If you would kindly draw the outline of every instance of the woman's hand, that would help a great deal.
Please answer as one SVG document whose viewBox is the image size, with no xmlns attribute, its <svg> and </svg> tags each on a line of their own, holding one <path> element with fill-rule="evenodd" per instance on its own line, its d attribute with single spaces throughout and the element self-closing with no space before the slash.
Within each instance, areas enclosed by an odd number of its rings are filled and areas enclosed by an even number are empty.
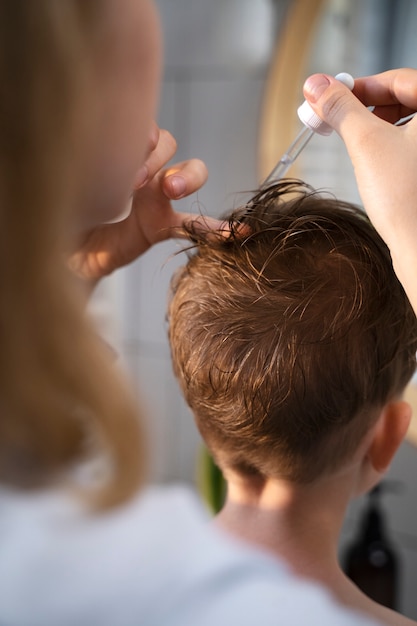
<svg viewBox="0 0 417 626">
<path fill-rule="evenodd" d="M 353 164 L 359 191 L 365 208 L 375 227 L 390 248 L 395 269 L 417 313 L 417 117 L 402 126 L 393 125 L 398 120 L 417 111 L 417 69 L 399 69 L 368 77 L 357 79 L 352 93 L 341 83 L 328 75 L 314 75 L 307 80 L 304 86 L 304 95 L 317 114 L 338 132 L 344 141 Z M 369 105 L 375 107 L 373 111 L 368 110 Z"/>
<path fill-rule="evenodd" d="M 207 180 L 207 170 L 205 164 L 196 158 L 164 168 L 176 152 L 176 141 L 168 131 L 159 129 L 155 126 L 152 130 L 148 157 L 145 164 L 137 174 L 131 212 L 127 218 L 119 222 L 100 225 L 86 235 L 79 248 L 70 258 L 70 267 L 84 279 L 94 282 L 118 268 L 130 263 L 154 244 L 172 237 L 182 237 L 182 224 L 192 221 L 204 228 L 220 228 L 220 222 L 211 218 L 175 212 L 170 201 L 185 197 L 197 191 Z"/>
</svg>

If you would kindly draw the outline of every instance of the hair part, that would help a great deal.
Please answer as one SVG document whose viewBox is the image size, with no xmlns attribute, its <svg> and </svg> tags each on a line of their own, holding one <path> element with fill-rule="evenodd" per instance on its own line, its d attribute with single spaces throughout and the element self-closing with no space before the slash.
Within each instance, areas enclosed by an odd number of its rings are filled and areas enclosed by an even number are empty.
<svg viewBox="0 0 417 626">
<path fill-rule="evenodd" d="M 257 193 L 251 202 L 228 217 L 230 236 L 189 232 L 196 243 L 196 251 L 174 277 L 169 312 L 169 333 L 174 369 L 186 399 L 194 414 L 200 431 L 219 465 L 248 474 L 256 473 L 306 483 L 338 467 L 354 452 L 384 404 L 402 391 L 414 372 L 417 343 L 417 324 L 415 315 L 393 270 L 388 249 L 363 212 L 353 205 L 320 195 L 301 182 L 285 180 Z"/>
</svg>

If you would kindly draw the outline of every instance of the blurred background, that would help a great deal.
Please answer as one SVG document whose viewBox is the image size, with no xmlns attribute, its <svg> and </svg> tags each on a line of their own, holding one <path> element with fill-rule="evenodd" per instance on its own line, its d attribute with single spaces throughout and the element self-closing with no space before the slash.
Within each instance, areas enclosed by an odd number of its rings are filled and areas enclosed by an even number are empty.
<svg viewBox="0 0 417 626">
<path fill-rule="evenodd" d="M 244 192 L 252 190 L 269 171 L 299 129 L 295 110 L 302 100 L 302 83 L 310 73 L 347 71 L 356 76 L 369 74 L 400 66 L 417 66 L 417 3 L 410 0 L 209 0 L 156 0 L 161 16 L 165 45 L 164 79 L 158 123 L 173 133 L 178 142 L 177 161 L 194 156 L 204 159 L 209 169 L 209 182 L 197 195 L 177 203 L 178 210 L 198 212 L 217 216 L 242 202 Z M 152 482 L 184 481 L 195 485 L 200 441 L 191 416 L 181 397 L 172 373 L 166 336 L 165 313 L 168 286 L 173 270 L 184 261 L 176 252 L 181 248 L 181 242 L 169 242 L 157 245 L 137 262 L 106 279 L 99 287 L 92 304 L 93 313 L 99 318 L 104 333 L 117 350 L 147 416 Z M 414 589 L 417 576 L 417 449 L 411 439 L 403 445 L 389 472 L 390 489 L 380 497 L 385 526 L 399 564 L 399 610 L 417 620 L 417 595 Z M 314 136 L 293 172 L 314 186 L 331 191 L 342 199 L 359 202 L 351 168 L 340 139 L 334 134 L 329 137 Z M 341 553 L 357 537 L 366 501 L 363 497 L 351 505 L 342 534 Z"/>
</svg>

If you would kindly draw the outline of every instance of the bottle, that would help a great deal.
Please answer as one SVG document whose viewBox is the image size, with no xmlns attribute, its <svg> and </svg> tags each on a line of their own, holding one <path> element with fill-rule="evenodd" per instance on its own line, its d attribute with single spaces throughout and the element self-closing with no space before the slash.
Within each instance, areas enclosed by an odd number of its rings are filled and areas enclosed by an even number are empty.
<svg viewBox="0 0 417 626">
<path fill-rule="evenodd" d="M 380 496 L 382 489 L 382 485 L 377 485 L 368 496 L 368 503 L 361 521 L 357 539 L 350 545 L 345 553 L 343 568 L 348 577 L 369 597 L 380 604 L 398 611 L 398 586 L 399 560 L 387 536 L 383 514 L 380 505 Z"/>
</svg>

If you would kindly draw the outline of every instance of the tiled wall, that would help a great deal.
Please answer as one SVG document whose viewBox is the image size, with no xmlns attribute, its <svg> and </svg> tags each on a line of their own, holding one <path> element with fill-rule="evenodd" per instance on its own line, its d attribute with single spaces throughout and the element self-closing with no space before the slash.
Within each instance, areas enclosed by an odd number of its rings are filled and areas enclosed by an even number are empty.
<svg viewBox="0 0 417 626">
<path fill-rule="evenodd" d="M 258 121 L 266 72 L 275 34 L 281 22 L 287 2 L 268 0 L 156 0 L 161 12 L 165 41 L 165 71 L 159 121 L 175 135 L 178 141 L 178 160 L 197 155 L 207 163 L 210 173 L 209 182 L 197 196 L 178 202 L 178 210 L 197 211 L 216 215 L 239 202 L 238 192 L 255 187 Z M 113 317 L 108 332 L 118 347 L 137 394 L 146 410 L 151 454 L 151 477 L 153 481 L 194 480 L 199 438 L 188 410 L 184 405 L 171 372 L 164 320 L 167 289 L 172 272 L 181 262 L 181 258 L 173 255 L 179 248 L 178 242 L 166 242 L 155 247 L 130 267 L 117 273 L 103 284 L 96 299 L 100 303 L 105 302 Z M 332 2 L 321 31 L 315 52 L 311 56 L 309 71 L 349 71 L 357 75 L 376 71 L 399 64 L 417 65 L 415 30 L 417 23 L 417 3 L 400 0 L 355 0 L 351 2 L 339 0 Z M 409 616 L 417 618 L 417 599 L 414 589 L 417 576 L 417 449 L 406 443 L 390 469 L 390 476 L 399 480 L 403 487 L 400 493 L 384 495 L 383 502 L 390 534 L 397 547 L 403 563 L 402 608 Z M 314 138 L 303 158 L 303 176 L 313 185 L 332 189 L 338 195 L 354 201 L 358 200 L 349 163 L 340 140 L 335 135 L 327 139 Z M 355 533 L 362 504 L 360 500 L 350 508 L 342 536 L 343 547 Z M 396 30 L 391 32 L 390 27 L 395 21 Z"/>
</svg>

